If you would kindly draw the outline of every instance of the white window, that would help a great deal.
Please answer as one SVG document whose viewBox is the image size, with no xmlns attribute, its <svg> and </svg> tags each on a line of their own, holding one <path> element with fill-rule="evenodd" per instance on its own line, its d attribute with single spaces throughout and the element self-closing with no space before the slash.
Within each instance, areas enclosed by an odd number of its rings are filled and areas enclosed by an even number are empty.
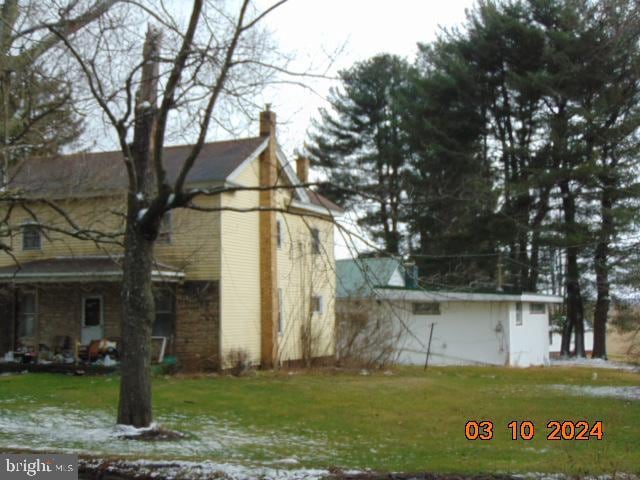
<svg viewBox="0 0 640 480">
<path fill-rule="evenodd" d="M 529 306 L 529 313 L 532 314 L 546 314 L 546 305 L 543 303 L 530 303 Z"/>
<path fill-rule="evenodd" d="M 41 232 L 40 227 L 36 224 L 26 224 L 22 226 L 22 250 L 41 250 Z"/>
<path fill-rule="evenodd" d="M 17 309 L 17 325 L 18 337 L 31 337 L 35 335 L 37 312 L 37 302 L 36 293 L 32 291 L 20 291 L 18 294 Z"/>
<path fill-rule="evenodd" d="M 102 296 L 91 296 L 89 297 L 84 297 L 83 302 L 83 327 L 96 327 L 103 324 L 103 319 Z"/>
<path fill-rule="evenodd" d="M 523 324 L 523 314 L 522 303 L 520 302 L 516 302 L 516 320 L 515 322 L 516 326 L 522 326 Z"/>
<path fill-rule="evenodd" d="M 436 302 L 417 302 L 413 304 L 413 315 L 440 315 L 441 313 L 440 308 L 440 304 Z"/>
<path fill-rule="evenodd" d="M 309 231 L 311 231 L 312 249 L 312 253 L 315 254 L 320 254 L 320 234 L 319 229 L 315 228 L 313 228 Z"/>
<path fill-rule="evenodd" d="M 173 291 L 168 289 L 159 289 L 154 292 L 155 310 L 155 319 L 152 330 L 152 335 L 170 338 L 174 335 L 175 319 L 175 295 Z"/>
<path fill-rule="evenodd" d="M 281 248 L 283 241 L 282 223 L 279 219 L 276 222 L 276 234 L 277 248 Z"/>
<path fill-rule="evenodd" d="M 171 244 L 172 224 L 172 211 L 167 211 L 162 218 L 158 235 L 158 239 L 157 239 L 159 243 L 167 244 Z"/>
<path fill-rule="evenodd" d="M 277 326 L 279 335 L 282 335 L 284 326 L 284 300 L 283 291 L 280 287 L 278 290 L 278 322 Z"/>
<path fill-rule="evenodd" d="M 324 311 L 324 300 L 322 296 L 320 295 L 313 295 L 311 298 L 311 309 L 313 313 L 322 314 Z"/>
</svg>

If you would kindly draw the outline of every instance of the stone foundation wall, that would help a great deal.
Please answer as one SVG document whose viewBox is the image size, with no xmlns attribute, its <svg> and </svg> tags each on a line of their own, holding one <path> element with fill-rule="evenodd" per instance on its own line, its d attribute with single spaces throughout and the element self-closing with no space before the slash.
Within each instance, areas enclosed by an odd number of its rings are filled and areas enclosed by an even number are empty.
<svg viewBox="0 0 640 480">
<path fill-rule="evenodd" d="M 197 282 L 186 282 L 182 285 L 178 286 L 176 294 L 176 328 L 175 353 L 178 358 L 180 368 L 186 370 L 217 370 L 220 366 L 220 318 L 219 283 L 215 281 L 199 281 Z"/>
<path fill-rule="evenodd" d="M 54 348 L 57 337 L 70 336 L 72 349 L 81 338 L 82 312 L 82 298 L 86 296 L 101 295 L 103 299 L 104 319 L 104 337 L 119 341 L 121 329 L 122 309 L 119 283 L 104 283 L 88 284 L 58 284 L 20 285 L 18 288 L 37 292 L 37 311 L 36 342 Z M 219 368 L 220 362 L 219 355 L 220 347 L 219 282 L 188 282 L 176 287 L 176 313 L 175 336 L 172 347 L 173 353 L 177 356 L 179 369 L 187 370 L 209 370 Z M 0 354 L 10 350 L 13 336 L 13 306 L 10 301 L 13 297 L 13 291 L 9 288 L 0 290 Z"/>
</svg>

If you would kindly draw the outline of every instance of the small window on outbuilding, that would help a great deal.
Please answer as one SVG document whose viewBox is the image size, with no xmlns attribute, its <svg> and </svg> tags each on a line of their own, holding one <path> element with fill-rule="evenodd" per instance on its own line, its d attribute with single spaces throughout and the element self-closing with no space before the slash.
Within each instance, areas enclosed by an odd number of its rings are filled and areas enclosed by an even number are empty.
<svg viewBox="0 0 640 480">
<path fill-rule="evenodd" d="M 522 326 L 523 324 L 523 313 L 522 302 L 516 302 L 516 318 L 515 322 L 516 326 Z"/>
<path fill-rule="evenodd" d="M 315 228 L 311 228 L 312 252 L 314 254 L 320 254 L 320 233 L 319 229 Z"/>
<path fill-rule="evenodd" d="M 534 302 L 529 304 L 529 313 L 532 314 L 546 314 L 546 304 L 537 302 Z"/>
<path fill-rule="evenodd" d="M 41 250 L 41 230 L 38 224 L 26 224 L 22 226 L 22 250 Z"/>
<path fill-rule="evenodd" d="M 441 313 L 440 307 L 440 303 L 436 302 L 417 302 L 413 304 L 413 315 L 440 315 Z"/>
</svg>

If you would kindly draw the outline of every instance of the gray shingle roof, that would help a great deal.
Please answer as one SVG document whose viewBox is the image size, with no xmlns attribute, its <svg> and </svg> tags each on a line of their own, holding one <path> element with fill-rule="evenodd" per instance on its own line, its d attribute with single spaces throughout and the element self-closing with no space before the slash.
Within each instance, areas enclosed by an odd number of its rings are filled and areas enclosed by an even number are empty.
<svg viewBox="0 0 640 480">
<path fill-rule="evenodd" d="M 10 176 L 11 186 L 31 195 L 42 195 L 58 197 L 93 195 L 100 195 L 106 192 L 124 191 L 127 186 L 126 172 L 120 151 L 85 153 L 30 158 L 18 164 Z M 253 137 L 243 139 L 205 143 L 186 179 L 187 184 L 207 184 L 225 181 L 230 175 L 264 143 L 267 137 Z M 175 180 L 186 158 L 191 151 L 192 145 L 164 147 L 163 160 L 169 181 Z M 319 194 L 307 189 L 310 203 L 339 212 L 343 209 Z"/>
<path fill-rule="evenodd" d="M 36 260 L 8 266 L 0 267 L 0 283 L 28 281 L 62 281 L 66 278 L 108 279 L 116 280 L 122 277 L 121 257 L 104 257 L 90 256 L 88 257 L 58 257 Z M 161 263 L 155 263 L 154 269 L 156 276 L 180 274 L 179 270 L 169 265 Z"/>
<path fill-rule="evenodd" d="M 19 164 L 11 177 L 11 186 L 33 194 L 66 195 L 99 193 L 116 190 L 124 190 L 127 185 L 126 171 L 120 150 L 111 152 L 87 153 L 31 158 Z M 245 139 L 210 143 L 205 144 L 187 178 L 187 183 L 192 184 L 223 181 L 266 140 L 266 137 L 254 137 Z M 192 146 L 185 145 L 164 148 L 163 159 L 169 180 L 175 180 L 186 158 L 191 151 Z"/>
</svg>

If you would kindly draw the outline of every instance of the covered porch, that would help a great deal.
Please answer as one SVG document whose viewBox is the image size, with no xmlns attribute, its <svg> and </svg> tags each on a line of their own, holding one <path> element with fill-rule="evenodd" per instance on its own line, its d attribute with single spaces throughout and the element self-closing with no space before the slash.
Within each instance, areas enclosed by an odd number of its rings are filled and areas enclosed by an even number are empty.
<svg viewBox="0 0 640 480">
<path fill-rule="evenodd" d="M 104 257 L 58 258 L 38 260 L 0 269 L 0 357 L 7 362 L 18 363 L 60 364 L 91 363 L 106 364 L 117 361 L 122 317 L 121 289 L 122 269 L 117 258 Z M 184 277 L 183 273 L 167 265 L 157 264 L 153 274 L 156 303 L 156 316 L 153 328 L 154 344 L 153 361 L 161 361 L 162 357 L 176 354 L 176 323 L 177 289 Z"/>
</svg>

